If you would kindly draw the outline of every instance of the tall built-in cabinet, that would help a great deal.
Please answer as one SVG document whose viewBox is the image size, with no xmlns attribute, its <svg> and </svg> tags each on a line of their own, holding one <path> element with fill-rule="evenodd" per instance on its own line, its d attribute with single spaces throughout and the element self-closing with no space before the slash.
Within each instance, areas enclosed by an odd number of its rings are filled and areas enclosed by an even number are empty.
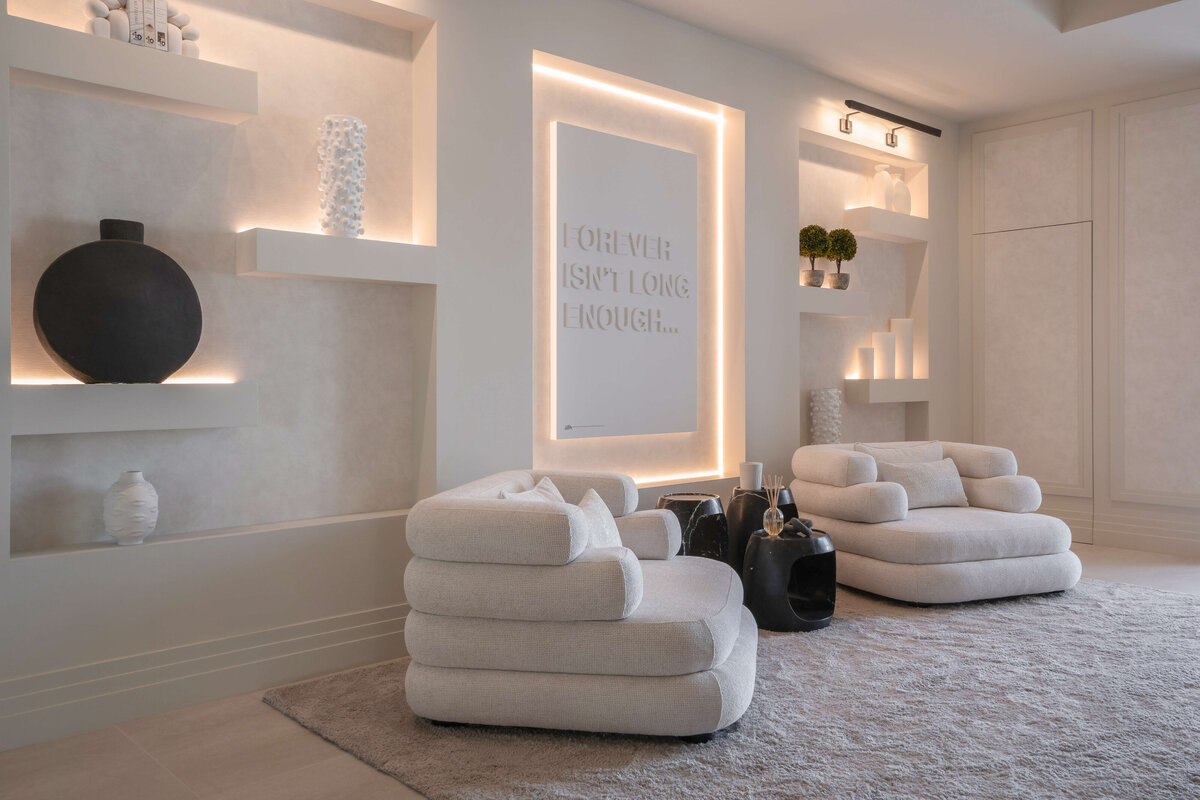
<svg viewBox="0 0 1200 800">
<path fill-rule="evenodd" d="M 1145 99 L 1098 101 L 1076 113 L 976 132 L 971 141 L 971 279 L 973 422 L 975 441 L 1012 448 L 1024 472 L 1038 479 L 1044 490 L 1043 510 L 1068 521 L 1077 542 L 1200 555 L 1200 429 L 1191 405 L 1200 388 L 1200 361 L 1191 356 L 1192 343 L 1200 339 L 1200 319 L 1193 309 L 1200 285 L 1193 263 L 1200 241 L 1200 145 L 1193 134 L 1200 124 L 1200 91 L 1182 91 Z"/>
</svg>

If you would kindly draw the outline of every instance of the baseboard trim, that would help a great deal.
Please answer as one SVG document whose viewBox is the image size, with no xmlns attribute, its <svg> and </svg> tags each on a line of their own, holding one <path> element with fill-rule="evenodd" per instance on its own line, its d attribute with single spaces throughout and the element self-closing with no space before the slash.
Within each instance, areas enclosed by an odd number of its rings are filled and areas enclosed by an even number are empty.
<svg viewBox="0 0 1200 800">
<path fill-rule="evenodd" d="M 399 604 L 167 649 L 6 680 L 0 683 L 0 751 L 227 696 L 255 691 L 317 675 L 405 655 L 403 632 L 408 604 Z"/>
<path fill-rule="evenodd" d="M 1096 513 L 1094 527 L 1094 544 L 1112 547 L 1194 557 L 1200 557 L 1200 532 L 1195 525 L 1181 520 L 1171 520 L 1143 515 L 1136 516 Z"/>
</svg>

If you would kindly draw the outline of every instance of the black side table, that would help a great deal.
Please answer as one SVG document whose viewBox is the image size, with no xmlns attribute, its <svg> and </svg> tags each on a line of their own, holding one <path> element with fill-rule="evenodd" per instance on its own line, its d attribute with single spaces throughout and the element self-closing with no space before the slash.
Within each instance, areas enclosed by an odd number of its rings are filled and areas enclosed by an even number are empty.
<svg viewBox="0 0 1200 800">
<path fill-rule="evenodd" d="M 765 489 L 753 490 L 736 487 L 734 491 L 727 514 L 729 537 L 729 563 L 738 573 L 742 575 L 744 555 L 752 533 L 763 528 L 763 513 L 768 509 L 769 503 Z M 786 487 L 780 490 L 778 502 L 785 521 L 799 516 L 791 491 Z"/>
<path fill-rule="evenodd" d="M 680 554 L 705 557 L 727 562 L 729 545 L 727 521 L 719 495 L 706 493 L 674 493 L 660 497 L 656 508 L 671 510 L 679 520 L 682 532 L 682 542 Z"/>
<path fill-rule="evenodd" d="M 834 612 L 836 585 L 836 553 L 832 542 L 827 535 L 804 538 L 770 537 L 761 529 L 751 535 L 744 558 L 743 581 L 745 604 L 752 612 L 759 627 L 771 631 L 812 631 L 829 626 Z"/>
</svg>

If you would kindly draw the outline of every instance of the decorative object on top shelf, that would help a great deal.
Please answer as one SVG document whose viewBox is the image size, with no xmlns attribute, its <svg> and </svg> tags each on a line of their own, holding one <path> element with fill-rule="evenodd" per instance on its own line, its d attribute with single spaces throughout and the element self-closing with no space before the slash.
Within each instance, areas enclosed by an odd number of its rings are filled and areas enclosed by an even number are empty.
<svg viewBox="0 0 1200 800">
<path fill-rule="evenodd" d="M 837 388 L 821 388 L 812 391 L 810 403 L 811 413 L 811 444 L 832 444 L 840 442 L 840 434 L 842 391 Z"/>
<path fill-rule="evenodd" d="M 354 238 L 363 234 L 363 199 L 365 184 L 365 162 L 364 151 L 368 148 L 365 139 L 367 127 L 362 120 L 351 116 L 331 115 L 325 117 L 319 130 L 318 154 L 320 158 L 321 228 L 325 234 Z"/>
<path fill-rule="evenodd" d="M 106 219 L 100 222 L 101 240 L 76 247 L 57 258 L 42 275 L 35 290 L 33 316 L 37 337 L 53 360 L 70 375 L 85 383 L 161 383 L 184 365 L 196 350 L 202 331 L 202 311 L 197 292 L 187 274 L 171 257 L 143 243 L 144 227 L 140 222 Z"/>
<path fill-rule="evenodd" d="M 158 517 L 158 496 L 154 486 L 145 480 L 141 471 L 125 471 L 109 489 L 105 496 L 103 506 L 103 516 L 106 532 L 121 545 L 139 545 L 156 528 Z"/>
<path fill-rule="evenodd" d="M 893 188 L 892 176 L 889 171 L 891 165 L 885 164 L 877 164 L 871 184 L 871 203 L 873 207 L 890 210 L 892 204 Z"/>
<path fill-rule="evenodd" d="M 199 59 L 199 31 L 191 22 L 190 16 L 182 12 L 175 3 L 168 0 L 86 0 L 84 10 L 89 18 L 84 31 L 103 38 L 108 38 Z"/>
<path fill-rule="evenodd" d="M 767 494 L 768 506 L 763 515 L 763 529 L 772 537 L 778 536 L 782 529 L 785 521 L 783 512 L 779 508 L 780 493 L 785 487 L 783 475 L 772 475 L 765 480 L 764 488 Z"/>
<path fill-rule="evenodd" d="M 911 192 L 904 180 L 902 175 L 896 175 L 893 180 L 892 191 L 891 210 L 906 215 L 911 213 Z"/>
<path fill-rule="evenodd" d="M 825 284 L 830 288 L 844 290 L 848 288 L 851 276 L 842 273 L 841 266 L 843 261 L 849 262 L 854 258 L 857 252 L 857 242 L 853 233 L 849 229 L 841 228 L 830 231 L 828 235 L 828 248 L 826 259 L 836 263 L 836 273 L 826 275 Z"/>
<path fill-rule="evenodd" d="M 799 234 L 799 255 L 803 258 L 808 258 L 810 262 L 810 270 L 801 270 L 800 277 L 801 284 L 807 286 L 820 287 L 824 280 L 824 270 L 817 270 L 815 266 L 816 259 L 825 257 L 829 248 L 829 236 L 825 228 L 815 224 L 804 227 Z"/>
<path fill-rule="evenodd" d="M 739 465 L 739 487 L 751 491 L 759 491 L 762 487 L 762 470 L 763 466 L 762 462 L 741 462 Z"/>
<path fill-rule="evenodd" d="M 915 377 L 914 370 L 914 321 L 910 318 L 892 318 L 890 322 L 890 330 L 895 336 L 895 378 L 900 379 L 910 379 Z"/>
</svg>

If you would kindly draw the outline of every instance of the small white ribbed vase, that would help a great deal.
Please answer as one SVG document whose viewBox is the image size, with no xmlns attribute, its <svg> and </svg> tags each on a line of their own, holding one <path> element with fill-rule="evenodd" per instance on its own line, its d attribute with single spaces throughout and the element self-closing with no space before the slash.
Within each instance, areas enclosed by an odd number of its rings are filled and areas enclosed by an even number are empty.
<svg viewBox="0 0 1200 800">
<path fill-rule="evenodd" d="M 110 488 L 104 498 L 103 518 L 107 533 L 115 539 L 119 545 L 138 545 L 156 528 L 158 517 L 158 495 L 152 484 L 145 480 L 141 471 L 125 471 Z"/>
<path fill-rule="evenodd" d="M 811 394 L 812 444 L 831 444 L 840 442 L 840 434 L 842 391 L 836 388 L 814 389 Z"/>
<path fill-rule="evenodd" d="M 359 118 L 338 115 L 324 117 L 321 127 L 318 153 L 320 160 L 321 229 L 326 234 L 354 238 L 364 233 L 363 224 L 365 177 L 366 126 Z"/>
<path fill-rule="evenodd" d="M 893 211 L 904 214 L 911 214 L 911 191 L 901 176 L 896 176 L 893 182 L 892 202 L 891 207 Z"/>
</svg>

